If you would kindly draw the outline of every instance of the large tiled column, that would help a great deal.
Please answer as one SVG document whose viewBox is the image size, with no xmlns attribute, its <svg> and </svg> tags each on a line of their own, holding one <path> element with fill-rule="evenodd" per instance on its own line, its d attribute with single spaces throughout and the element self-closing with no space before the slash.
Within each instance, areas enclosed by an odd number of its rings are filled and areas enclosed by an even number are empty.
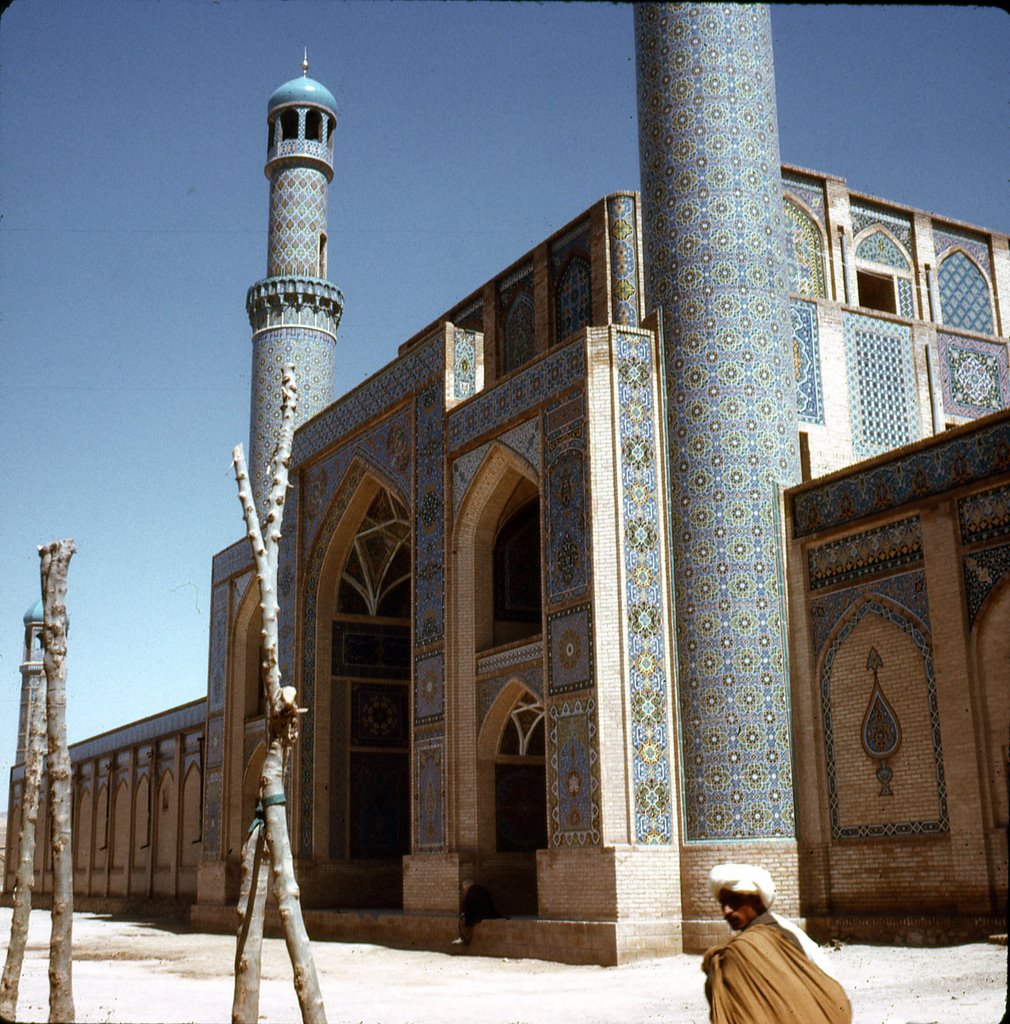
<svg viewBox="0 0 1010 1024">
<path fill-rule="evenodd" d="M 780 883 L 785 911 L 797 910 L 784 588 L 779 553 L 779 489 L 798 480 L 797 424 L 791 351 L 770 19 L 767 6 L 640 4 L 635 8 L 640 154 L 643 198 L 647 304 L 663 312 L 670 492 L 669 511 L 674 584 L 684 825 L 682 875 L 686 947 L 705 942 L 717 913 L 703 882 L 709 866 L 720 859 L 757 860 L 770 868 Z"/>
</svg>

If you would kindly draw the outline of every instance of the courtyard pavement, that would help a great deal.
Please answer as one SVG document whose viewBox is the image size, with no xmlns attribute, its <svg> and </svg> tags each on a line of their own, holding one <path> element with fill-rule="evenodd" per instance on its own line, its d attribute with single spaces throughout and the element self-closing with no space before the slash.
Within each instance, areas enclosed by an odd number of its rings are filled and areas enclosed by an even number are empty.
<svg viewBox="0 0 1010 1024">
<path fill-rule="evenodd" d="M 319 942 L 312 945 L 330 1024 L 660 1024 L 708 1024 L 700 956 L 686 954 L 610 968 L 560 965 L 538 961 L 472 957 L 456 952 L 401 951 L 373 945 Z M 77 1021 L 104 1024 L 175 1024 L 179 1022 L 226 1024 L 230 1018 L 235 940 L 230 936 L 187 933 L 168 926 L 78 913 L 74 925 L 74 995 Z M 998 1024 L 1006 1010 L 1007 946 L 980 943 L 935 949 L 846 945 L 828 954 L 853 1004 L 855 1024 L 932 1024 Z M 33 911 L 20 990 L 18 1021 L 47 1020 L 49 912 Z M 260 1020 L 282 1024 L 300 1021 L 284 941 L 270 938 L 265 941 Z M 10 928 L 10 908 L 0 908 L 0 953 L 5 957 Z"/>
</svg>

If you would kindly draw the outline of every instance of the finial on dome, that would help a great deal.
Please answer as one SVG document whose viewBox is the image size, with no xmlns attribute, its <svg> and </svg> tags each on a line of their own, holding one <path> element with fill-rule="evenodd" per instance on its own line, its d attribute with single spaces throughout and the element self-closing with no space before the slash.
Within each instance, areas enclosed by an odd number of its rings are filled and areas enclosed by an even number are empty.
<svg viewBox="0 0 1010 1024">
<path fill-rule="evenodd" d="M 302 69 L 302 73 L 303 77 L 306 77 L 309 69 L 309 64 L 307 56 L 307 47 L 304 47 L 304 53 L 303 60 L 301 65 Z"/>
</svg>

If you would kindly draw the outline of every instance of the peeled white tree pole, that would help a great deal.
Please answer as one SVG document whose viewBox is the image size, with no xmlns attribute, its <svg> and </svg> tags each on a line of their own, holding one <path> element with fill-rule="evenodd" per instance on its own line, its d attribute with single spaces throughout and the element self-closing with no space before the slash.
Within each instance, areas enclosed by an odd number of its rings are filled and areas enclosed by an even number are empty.
<svg viewBox="0 0 1010 1024">
<path fill-rule="evenodd" d="M 67 637 L 66 594 L 69 563 L 76 550 L 75 542 L 71 539 L 53 542 L 39 548 L 44 614 L 44 669 L 47 682 L 46 708 L 48 747 L 49 804 L 53 868 L 53 881 L 49 972 L 50 988 L 50 1024 L 71 1024 L 75 1019 L 72 984 L 73 873 L 71 838 L 71 768 L 66 735 L 66 671 Z"/>
<path fill-rule="evenodd" d="M 294 984 L 304 1024 L 326 1024 L 325 1009 L 301 909 L 299 889 L 295 877 L 285 809 L 286 799 L 283 786 L 284 767 L 298 737 L 300 709 L 293 686 L 282 686 L 278 655 L 278 605 L 277 592 L 278 562 L 281 528 L 294 430 L 297 395 L 293 364 L 285 364 L 282 370 L 282 391 L 281 430 L 270 468 L 272 482 L 266 509 L 261 517 L 254 503 L 242 445 L 232 451 L 240 499 L 254 556 L 262 617 L 262 679 L 265 689 L 268 720 L 268 745 L 260 779 L 259 799 L 265 823 L 265 849 L 270 863 L 271 885 L 293 969 Z M 255 1024 L 257 1018 L 244 1016 L 259 1001 L 249 999 L 248 985 L 254 978 L 258 990 L 259 965 L 244 964 L 241 945 L 236 958 L 236 996 L 233 1006 L 233 1022 Z M 247 894 L 259 886 L 251 878 L 241 886 Z M 246 937 L 246 946 L 262 940 L 262 913 L 259 936 Z M 256 923 L 254 913 L 248 925 L 251 932 Z M 243 872 L 251 859 L 243 859 Z"/>
<path fill-rule="evenodd" d="M 259 1018 L 259 1000 L 261 975 L 262 944 L 267 890 L 267 867 L 263 860 L 265 845 L 264 824 L 261 806 L 257 803 L 256 816 L 243 846 L 241 883 L 238 908 L 239 926 L 235 965 L 235 987 L 233 1001 L 232 1019 L 235 1024 L 255 1024 Z"/>
<path fill-rule="evenodd" d="M 16 1019 L 19 986 L 31 912 L 40 786 L 46 738 L 46 688 L 44 678 L 29 692 L 28 725 L 28 738 L 21 806 L 21 816 L 17 850 L 17 862 L 10 938 L 5 965 L 0 985 L 0 1018 L 12 1021 Z"/>
</svg>

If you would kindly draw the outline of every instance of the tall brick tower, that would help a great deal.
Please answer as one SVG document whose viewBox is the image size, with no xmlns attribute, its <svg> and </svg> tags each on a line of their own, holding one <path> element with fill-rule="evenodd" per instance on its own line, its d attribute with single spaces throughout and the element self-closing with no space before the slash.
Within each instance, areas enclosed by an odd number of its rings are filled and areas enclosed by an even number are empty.
<svg viewBox="0 0 1010 1024">
<path fill-rule="evenodd" d="M 253 333 L 253 350 L 249 469 L 256 505 L 262 510 L 269 487 L 269 465 L 279 433 L 281 400 L 281 366 L 287 362 L 295 363 L 299 396 L 297 423 L 305 422 L 332 401 L 336 334 L 344 302 L 340 291 L 327 280 L 327 189 L 333 174 L 333 135 L 336 124 L 335 99 L 325 87 L 308 76 L 308 59 L 304 59 L 302 76 L 280 86 L 269 99 L 266 175 L 270 181 L 270 204 L 267 275 L 248 290 L 246 305 Z"/>
<path fill-rule="evenodd" d="M 639 133 L 648 304 L 662 308 L 669 452 L 669 514 L 675 599 L 684 837 L 683 870 L 685 946 L 693 946 L 691 918 L 700 933 L 716 912 L 701 879 L 713 861 L 752 859 L 766 864 L 780 881 L 786 912 L 795 912 L 796 880 L 784 583 L 780 558 L 779 491 L 798 481 L 797 421 L 791 349 L 770 15 L 766 5 L 640 4 L 635 7 Z"/>
</svg>

